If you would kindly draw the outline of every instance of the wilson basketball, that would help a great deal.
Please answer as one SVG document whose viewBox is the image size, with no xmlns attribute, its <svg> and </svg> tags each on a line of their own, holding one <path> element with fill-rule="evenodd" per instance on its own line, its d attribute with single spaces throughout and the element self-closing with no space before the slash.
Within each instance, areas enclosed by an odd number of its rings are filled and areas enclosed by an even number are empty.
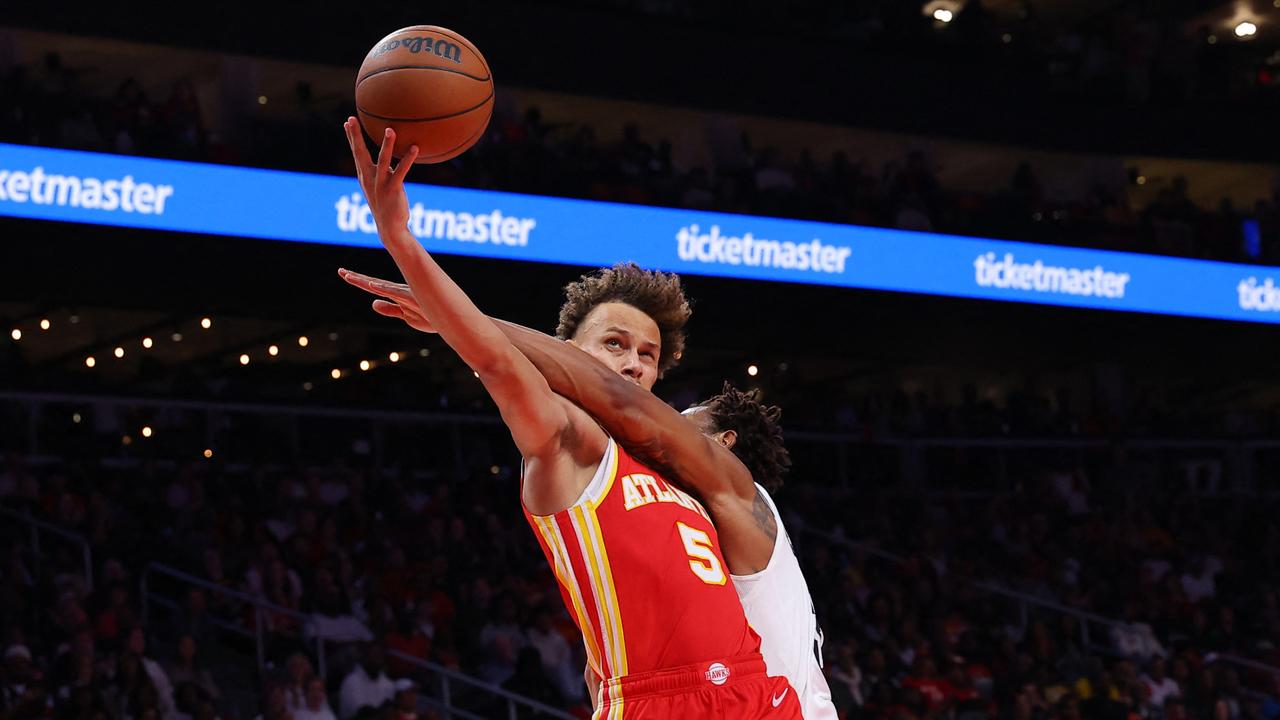
<svg viewBox="0 0 1280 720">
<path fill-rule="evenodd" d="M 412 144 L 419 147 L 418 163 L 439 163 L 455 157 L 469 148 L 481 137 L 490 119 L 494 103 L 494 85 L 488 65 L 478 49 L 461 35 L 442 27 L 419 25 L 397 30 L 378 41 L 365 58 L 358 72 L 355 93 L 358 116 L 365 131 L 375 143 L 381 144 L 386 126 L 396 131 L 394 157 L 401 157 Z"/>
</svg>

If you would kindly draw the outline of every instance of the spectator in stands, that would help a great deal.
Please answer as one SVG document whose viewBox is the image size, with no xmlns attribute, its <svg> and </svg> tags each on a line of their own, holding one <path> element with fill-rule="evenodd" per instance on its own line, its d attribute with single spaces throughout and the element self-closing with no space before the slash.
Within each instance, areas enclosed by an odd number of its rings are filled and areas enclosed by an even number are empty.
<svg viewBox="0 0 1280 720">
<path fill-rule="evenodd" d="M 514 597 L 504 594 L 497 602 L 496 613 L 480 630 L 479 641 L 483 654 L 481 669 L 481 677 L 495 684 L 503 683 L 514 674 L 518 654 L 528 643 L 527 638 L 517 622 L 517 611 Z"/>
<path fill-rule="evenodd" d="M 192 717 L 201 703 L 219 700 L 220 693 L 211 673 L 198 656 L 197 644 L 194 637 L 185 633 L 179 638 L 176 657 L 167 667 L 168 677 L 173 686 L 175 695 L 179 700 L 175 701 L 178 711 Z M 186 698 L 185 705 L 181 699 Z"/>
<path fill-rule="evenodd" d="M 560 701 L 551 680 L 544 671 L 541 659 L 536 648 L 528 646 L 519 651 L 513 674 L 501 684 L 504 689 L 522 695 L 551 706 L 556 706 Z"/>
<path fill-rule="evenodd" d="M 363 647 L 361 660 L 343 680 L 339 692 L 340 720 L 351 720 L 357 716 L 363 707 L 377 708 L 394 696 L 393 682 L 384 672 L 384 651 L 378 644 L 369 643 Z"/>
<path fill-rule="evenodd" d="M 315 675 L 309 658 L 304 653 L 293 653 L 287 660 L 285 669 L 286 675 L 281 687 L 284 697 L 284 702 L 289 711 L 296 711 L 306 705 L 307 701 L 308 684 Z"/>
<path fill-rule="evenodd" d="M 1144 664 L 1154 657 L 1166 657 L 1166 651 L 1155 637 L 1152 627 L 1148 624 L 1139 620 L 1139 606 L 1135 598 L 1125 602 L 1123 617 L 1125 622 L 1113 625 L 1110 632 L 1113 649 L 1121 656 Z"/>
<path fill-rule="evenodd" d="M 837 708 L 844 712 L 853 713 L 865 705 L 862 693 L 862 673 L 856 662 L 856 640 L 832 645 L 836 648 L 834 661 L 830 661 L 828 672 L 833 701 Z"/>
<path fill-rule="evenodd" d="M 395 628 L 385 636 L 384 641 L 388 651 L 395 651 L 424 661 L 428 659 L 430 651 L 430 640 L 420 629 L 408 611 L 398 613 Z M 388 670 L 392 676 L 400 677 L 412 673 L 414 665 L 393 655 L 389 655 L 387 662 Z"/>
<path fill-rule="evenodd" d="M 1178 698 L 1181 694 L 1181 690 L 1177 682 L 1172 678 L 1166 675 L 1166 662 L 1164 658 L 1158 657 L 1153 660 L 1147 673 L 1142 676 L 1142 683 L 1147 687 L 1147 705 L 1155 712 L 1159 712 L 1169 698 Z"/>
<path fill-rule="evenodd" d="M 132 652 L 125 652 L 117 657 L 114 666 L 114 677 L 106 692 L 108 706 L 111 710 L 113 716 L 133 720 L 160 720 L 160 696 L 139 655 Z"/>
<path fill-rule="evenodd" d="M 1192 560 L 1181 577 L 1181 585 L 1188 601 L 1194 604 L 1203 599 L 1213 599 L 1216 595 L 1215 575 L 1221 563 L 1211 562 L 1203 555 L 1197 555 Z"/>
<path fill-rule="evenodd" d="M 129 634 L 127 649 L 128 654 L 137 657 L 155 690 L 157 703 L 156 708 L 159 713 L 159 720 L 175 720 L 176 712 L 173 687 L 166 673 L 156 661 L 146 655 L 146 636 L 141 626 L 135 626 Z"/>
<path fill-rule="evenodd" d="M 336 720 L 327 698 L 323 679 L 318 677 L 312 677 L 307 680 L 305 701 L 301 707 L 292 708 L 292 720 Z"/>
<path fill-rule="evenodd" d="M 576 666 L 572 652 L 563 634 L 555 627 L 553 609 L 547 605 L 540 605 L 534 614 L 534 624 L 528 631 L 529 645 L 537 649 L 546 674 L 561 695 L 563 702 L 570 703 L 581 701 L 584 697 L 581 667 Z"/>
<path fill-rule="evenodd" d="M 270 684 L 264 692 L 263 712 L 254 719 L 256 720 L 294 720 L 293 711 L 287 707 L 284 689 L 280 684 Z"/>
<path fill-rule="evenodd" d="M 416 720 L 418 716 L 419 686 L 416 682 L 408 678 L 401 678 L 395 682 L 392 703 L 394 711 L 392 716 L 393 720 Z"/>
<path fill-rule="evenodd" d="M 0 710 L 6 718 L 17 720 L 42 717 L 46 715 L 49 702 L 47 690 L 34 666 L 32 653 L 26 645 L 15 644 L 10 646 L 5 650 L 3 672 L 3 684 L 0 688 Z"/>
</svg>

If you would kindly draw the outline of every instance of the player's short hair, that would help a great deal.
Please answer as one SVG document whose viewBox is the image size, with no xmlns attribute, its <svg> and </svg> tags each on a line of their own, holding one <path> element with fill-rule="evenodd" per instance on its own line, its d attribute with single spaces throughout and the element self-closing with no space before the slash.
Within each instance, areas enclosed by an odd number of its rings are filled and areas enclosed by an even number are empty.
<svg viewBox="0 0 1280 720">
<path fill-rule="evenodd" d="M 781 409 L 776 406 L 766 406 L 761 402 L 759 390 L 742 391 L 725 381 L 722 393 L 698 404 L 710 412 L 715 432 L 734 431 L 738 437 L 731 450 L 750 471 L 755 481 L 771 494 L 780 489 L 791 466 L 790 454 L 785 445 L 780 421 Z"/>
<path fill-rule="evenodd" d="M 560 339 L 573 338 L 583 320 L 598 304 L 617 302 L 633 306 L 653 319 L 660 332 L 661 349 L 658 365 L 659 375 L 675 366 L 682 357 L 685 341 L 685 328 L 692 311 L 677 274 L 645 270 L 634 263 L 626 262 L 586 274 L 565 288 L 565 301 L 561 308 L 556 333 Z"/>
</svg>

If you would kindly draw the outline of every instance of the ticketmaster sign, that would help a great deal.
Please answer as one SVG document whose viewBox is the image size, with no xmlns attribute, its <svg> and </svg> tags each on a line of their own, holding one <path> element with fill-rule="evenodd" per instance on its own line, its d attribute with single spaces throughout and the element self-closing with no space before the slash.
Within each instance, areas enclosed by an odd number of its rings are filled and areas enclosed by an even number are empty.
<svg viewBox="0 0 1280 720">
<path fill-rule="evenodd" d="M 598 267 L 629 259 L 649 268 L 762 281 L 806 283 L 926 294 L 1271 323 L 1280 322 L 1280 269 L 769 218 L 657 208 L 462 189 L 410 185 L 410 229 L 431 252 Z M 371 247 L 379 246 L 372 217 L 354 179 L 108 155 L 0 144 L 0 215 L 44 220 L 126 226 L 159 230 Z"/>
</svg>

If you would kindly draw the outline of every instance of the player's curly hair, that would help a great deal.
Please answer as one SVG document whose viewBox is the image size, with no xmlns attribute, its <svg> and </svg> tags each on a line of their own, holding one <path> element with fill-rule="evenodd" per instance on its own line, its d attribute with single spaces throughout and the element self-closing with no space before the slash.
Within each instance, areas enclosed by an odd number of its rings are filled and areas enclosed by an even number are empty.
<svg viewBox="0 0 1280 720">
<path fill-rule="evenodd" d="M 761 401 L 759 390 L 742 391 L 725 381 L 722 393 L 698 404 L 710 412 L 716 432 L 733 430 L 738 437 L 731 450 L 750 471 L 754 479 L 772 495 L 782 487 L 784 478 L 791 466 L 790 454 L 785 445 L 780 421 L 781 409 L 776 406 L 766 406 Z"/>
<path fill-rule="evenodd" d="M 581 279 L 566 286 L 564 303 L 561 307 L 556 335 L 563 340 L 573 338 L 585 317 L 598 305 L 609 302 L 619 302 L 633 306 L 653 319 L 660 331 L 661 349 L 658 365 L 659 375 L 675 366 L 682 357 L 685 341 L 685 327 L 692 312 L 678 275 L 641 269 L 636 263 L 626 262 L 583 275 Z"/>
</svg>

